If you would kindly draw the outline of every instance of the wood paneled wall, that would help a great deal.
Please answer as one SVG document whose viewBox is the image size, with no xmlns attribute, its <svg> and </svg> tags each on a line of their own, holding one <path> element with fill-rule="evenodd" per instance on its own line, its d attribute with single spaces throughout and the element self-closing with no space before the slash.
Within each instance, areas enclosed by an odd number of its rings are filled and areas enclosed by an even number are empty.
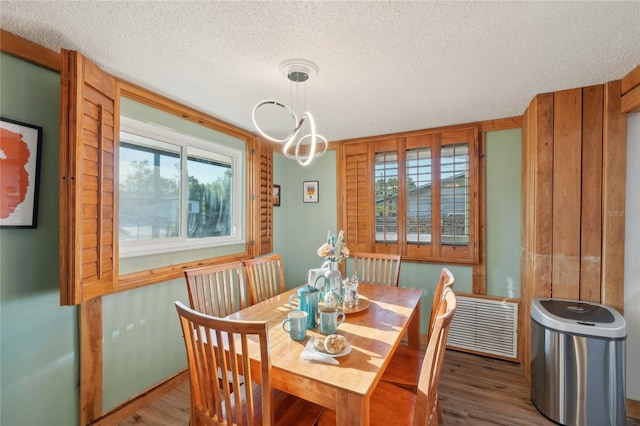
<svg viewBox="0 0 640 426">
<path fill-rule="evenodd" d="M 597 302 L 608 305 L 622 312 L 624 283 L 624 207 L 626 170 L 626 116 L 621 113 L 620 80 L 602 85 L 574 89 L 536 96 L 525 111 L 523 122 L 521 268 L 523 321 L 520 338 L 526 375 L 530 380 L 530 301 L 536 297 L 549 297 Z"/>
<path fill-rule="evenodd" d="M 621 93 L 622 91 L 621 108 L 623 113 L 632 113 L 640 111 L 640 66 L 638 66 L 624 77 L 621 81 Z"/>
</svg>

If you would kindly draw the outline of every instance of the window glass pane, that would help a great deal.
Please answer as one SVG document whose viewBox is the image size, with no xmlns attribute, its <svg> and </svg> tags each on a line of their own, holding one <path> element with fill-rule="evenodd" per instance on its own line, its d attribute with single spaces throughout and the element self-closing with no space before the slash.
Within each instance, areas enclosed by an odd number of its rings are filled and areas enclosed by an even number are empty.
<svg viewBox="0 0 640 426">
<path fill-rule="evenodd" d="M 121 117 L 120 145 L 119 202 L 119 225 L 120 258 L 177 252 L 219 246 L 236 244 L 242 241 L 242 233 L 239 227 L 242 211 L 242 151 L 209 140 L 196 138 L 152 123 L 143 122 L 127 117 Z"/>
<path fill-rule="evenodd" d="M 119 153 L 120 157 L 119 186 L 119 241 L 130 241 L 171 238 L 179 236 L 180 213 L 180 147 L 149 140 L 122 133 Z M 129 143 L 135 139 L 140 145 Z"/>
<path fill-rule="evenodd" d="M 469 245 L 469 210 L 470 206 L 469 181 L 469 151 L 467 142 L 453 145 L 444 146 L 441 151 L 441 211 L 442 245 Z"/>
<path fill-rule="evenodd" d="M 432 153 L 430 147 L 416 149 L 408 150 L 406 160 L 407 192 L 407 207 L 406 211 L 407 229 L 407 243 L 430 244 L 432 235 Z"/>
<path fill-rule="evenodd" d="M 188 173 L 187 238 L 201 238 L 231 235 L 232 219 L 232 203 L 231 197 L 232 179 L 231 158 L 193 148 L 188 148 L 187 169 Z"/>
<path fill-rule="evenodd" d="M 397 152 L 384 152 L 382 153 L 376 153 L 375 162 L 375 218 L 376 222 L 375 227 L 376 231 L 375 236 L 377 242 L 398 242 L 398 157 Z"/>
</svg>

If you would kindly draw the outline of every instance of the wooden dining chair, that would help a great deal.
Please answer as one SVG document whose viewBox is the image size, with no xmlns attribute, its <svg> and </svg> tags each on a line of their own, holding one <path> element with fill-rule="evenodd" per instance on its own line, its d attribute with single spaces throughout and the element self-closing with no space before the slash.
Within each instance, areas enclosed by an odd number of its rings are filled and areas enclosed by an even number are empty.
<svg viewBox="0 0 640 426">
<path fill-rule="evenodd" d="M 285 282 L 282 258 L 280 254 L 251 259 L 243 261 L 247 278 L 248 285 L 250 296 L 250 304 L 255 304 L 285 291 Z"/>
<path fill-rule="evenodd" d="M 401 256 L 396 254 L 370 253 L 357 252 L 353 254 L 354 262 L 354 273 L 358 278 L 360 282 L 385 286 L 397 287 L 399 283 L 399 278 L 401 262 Z"/>
<path fill-rule="evenodd" d="M 449 288 L 444 291 L 442 304 L 441 302 L 435 320 L 432 334 L 428 342 L 425 358 L 421 367 L 418 388 L 416 393 L 388 382 L 379 381 L 372 395 L 370 401 L 370 425 L 375 426 L 401 425 L 406 426 L 426 426 L 437 425 L 441 421 L 438 417 L 438 387 L 450 324 L 457 307 L 457 299 L 453 291 Z M 336 414 L 334 410 L 325 409 L 322 413 L 318 422 L 318 426 L 332 426 L 336 424 Z"/>
<path fill-rule="evenodd" d="M 382 377 L 382 380 L 388 382 L 401 386 L 413 392 L 417 391 L 421 368 L 426 354 L 425 349 L 406 344 L 400 344 L 396 349 Z M 442 268 L 437 286 L 434 291 L 434 295 L 431 310 L 427 333 L 427 339 L 429 340 L 432 333 L 436 317 L 446 289 L 452 289 L 455 280 L 453 274 L 446 268 Z M 439 409 L 439 402 L 437 402 L 438 406 L 438 411 L 441 421 L 441 415 Z"/>
<path fill-rule="evenodd" d="M 192 269 L 184 271 L 191 308 L 210 316 L 223 317 L 236 312 L 248 306 L 244 278 L 243 262 L 238 261 L 222 264 Z"/>
<path fill-rule="evenodd" d="M 315 425 L 323 408 L 315 404 L 272 388 L 271 367 L 268 332 L 268 323 L 264 321 L 242 321 L 213 317 L 191 309 L 180 302 L 175 302 L 182 329 L 186 350 L 190 382 L 191 404 L 190 425 L 269 425 Z M 216 377 L 218 371 L 226 372 L 232 380 L 226 381 L 211 380 Z"/>
</svg>

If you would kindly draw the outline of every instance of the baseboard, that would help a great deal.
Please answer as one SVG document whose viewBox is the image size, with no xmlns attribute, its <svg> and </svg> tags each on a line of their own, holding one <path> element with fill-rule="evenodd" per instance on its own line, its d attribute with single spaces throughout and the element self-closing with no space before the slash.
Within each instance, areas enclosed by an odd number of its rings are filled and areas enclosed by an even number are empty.
<svg viewBox="0 0 640 426">
<path fill-rule="evenodd" d="M 116 424 L 167 392 L 189 379 L 188 370 L 185 369 L 157 385 L 147 390 L 117 407 L 90 423 L 89 426 L 106 426 Z"/>
<path fill-rule="evenodd" d="M 627 417 L 630 417 L 636 419 L 640 419 L 640 401 L 633 400 L 627 399 L 626 402 L 626 413 Z"/>
</svg>

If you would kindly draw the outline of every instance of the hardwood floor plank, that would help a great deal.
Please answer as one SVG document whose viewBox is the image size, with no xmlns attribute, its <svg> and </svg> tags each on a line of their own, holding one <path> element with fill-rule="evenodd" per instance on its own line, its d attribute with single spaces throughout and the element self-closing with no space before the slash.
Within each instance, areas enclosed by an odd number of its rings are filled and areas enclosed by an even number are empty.
<svg viewBox="0 0 640 426">
<path fill-rule="evenodd" d="M 448 350 L 445 356 L 439 388 L 444 425 L 487 426 L 552 426 L 556 424 L 546 418 L 535 408 L 530 399 L 530 390 L 524 376 L 524 371 L 521 365 L 500 360 Z M 189 422 L 190 402 L 188 382 L 184 382 L 119 423 L 118 426 L 187 426 Z M 627 418 L 626 426 L 640 426 L 640 420 Z"/>
<path fill-rule="evenodd" d="M 190 398 L 189 383 L 187 380 L 171 390 L 125 419 L 117 424 L 120 426 L 150 426 L 189 425 L 190 407 Z"/>
</svg>

